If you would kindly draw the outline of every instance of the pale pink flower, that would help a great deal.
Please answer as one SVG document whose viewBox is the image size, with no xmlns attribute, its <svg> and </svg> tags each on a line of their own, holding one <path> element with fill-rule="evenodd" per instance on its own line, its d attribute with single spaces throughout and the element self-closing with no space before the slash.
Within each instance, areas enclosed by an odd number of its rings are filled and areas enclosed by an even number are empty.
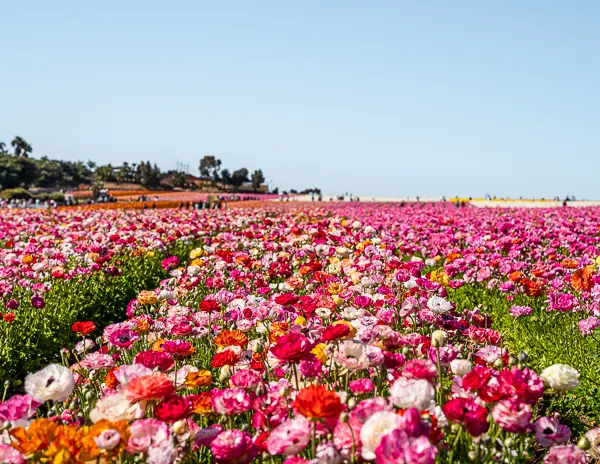
<svg viewBox="0 0 600 464">
<path fill-rule="evenodd" d="M 215 393 L 211 400 L 211 405 L 217 414 L 232 415 L 240 414 L 251 409 L 251 398 L 243 389 L 224 389 Z"/>
<path fill-rule="evenodd" d="M 303 451 L 310 441 L 311 425 L 303 416 L 298 418 L 285 421 L 273 430 L 266 441 L 266 445 L 269 453 L 273 455 L 284 454 L 288 456 L 297 454 Z"/>
</svg>

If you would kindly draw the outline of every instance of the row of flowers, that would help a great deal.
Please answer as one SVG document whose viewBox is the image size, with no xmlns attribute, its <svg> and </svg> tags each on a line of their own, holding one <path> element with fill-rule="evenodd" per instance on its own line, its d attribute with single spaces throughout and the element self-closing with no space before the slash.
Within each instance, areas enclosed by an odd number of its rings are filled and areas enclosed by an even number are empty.
<svg viewBox="0 0 600 464">
<path fill-rule="evenodd" d="M 252 461 L 300 463 L 340 463 L 525 462 L 532 461 L 585 463 L 600 456 L 598 428 L 576 437 L 557 412 L 548 408 L 550 397 L 567 398 L 565 392 L 579 388 L 579 373 L 570 365 L 552 364 L 536 374 L 526 353 L 511 353 L 503 345 L 502 334 L 493 329 L 492 320 L 478 308 L 457 309 L 448 294 L 454 289 L 480 281 L 498 287 L 512 281 L 507 298 L 518 292 L 549 296 L 548 309 L 559 311 L 554 304 L 566 293 L 576 300 L 577 310 L 593 312 L 596 305 L 593 219 L 586 211 L 573 218 L 550 212 L 495 212 L 472 210 L 451 214 L 439 206 L 399 208 L 360 205 L 334 209 L 247 210 L 206 214 L 201 225 L 205 244 L 193 250 L 185 267 L 174 258 L 163 262 L 170 275 L 153 291 L 143 291 L 126 308 L 127 320 L 98 331 L 92 321 L 75 323 L 72 329 L 81 339 L 72 349 L 63 349 L 63 365 L 53 364 L 26 377 L 23 395 L 14 395 L 0 404 L 0 419 L 5 420 L 0 448 L 2 462 L 187 462 L 248 463 Z M 544 223 L 554 224 L 556 246 L 549 241 Z M 516 317 L 528 313 L 528 307 L 512 307 Z M 527 221 L 541 227 L 536 235 L 526 227 Z M 583 249 L 570 240 L 573 235 L 579 235 Z M 538 273 L 538 259 L 545 265 Z"/>
</svg>

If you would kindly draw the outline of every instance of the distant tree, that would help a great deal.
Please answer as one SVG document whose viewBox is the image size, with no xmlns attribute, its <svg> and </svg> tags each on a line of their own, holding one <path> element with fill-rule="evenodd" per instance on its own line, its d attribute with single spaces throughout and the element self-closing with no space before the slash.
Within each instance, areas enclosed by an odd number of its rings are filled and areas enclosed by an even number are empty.
<svg viewBox="0 0 600 464">
<path fill-rule="evenodd" d="M 255 192 L 257 192 L 262 184 L 265 180 L 265 178 L 262 172 L 263 171 L 259 169 L 254 171 L 251 177 L 251 180 L 252 186 Z"/>
<path fill-rule="evenodd" d="M 31 152 L 32 152 L 32 148 L 30 144 L 26 142 L 23 138 L 19 136 L 15 136 L 11 143 L 12 147 L 13 147 L 15 156 L 19 156 L 28 157 Z"/>
<path fill-rule="evenodd" d="M 184 188 L 186 185 L 187 180 L 187 176 L 184 172 L 176 171 L 172 173 L 172 183 L 173 187 Z"/>
<path fill-rule="evenodd" d="M 221 161 L 214 156 L 210 155 L 205 155 L 201 160 L 199 166 L 200 175 L 201 179 L 206 180 L 212 180 L 213 184 L 219 180 L 219 170 L 221 166 Z"/>
<path fill-rule="evenodd" d="M 96 178 L 100 181 L 105 182 L 114 182 L 116 179 L 113 166 L 110 164 L 107 165 L 96 167 L 95 174 Z"/>
<path fill-rule="evenodd" d="M 233 172 L 232 177 L 232 184 L 237 191 L 239 188 L 243 183 L 248 181 L 248 176 L 249 172 L 246 168 L 242 168 Z"/>
<path fill-rule="evenodd" d="M 295 189 L 291 189 L 290 192 L 292 194 L 297 194 L 297 190 Z"/>
<path fill-rule="evenodd" d="M 91 160 L 88 160 L 87 162 L 87 166 L 90 171 L 94 171 L 97 166 L 97 163 Z"/>
<path fill-rule="evenodd" d="M 2 189 L 21 187 L 28 188 L 34 184 L 38 178 L 39 174 L 39 170 L 36 161 L 25 157 L 16 157 L 5 154 L 0 156 L 0 185 Z"/>
<path fill-rule="evenodd" d="M 2 142 L 0 142 L 0 154 L 5 154 L 6 152 L 6 143 Z"/>
<path fill-rule="evenodd" d="M 223 169 L 220 174 L 221 180 L 222 183 L 226 185 L 232 185 L 232 178 L 231 174 L 228 169 Z"/>
<path fill-rule="evenodd" d="M 279 194 L 279 190 L 278 187 L 275 187 L 272 191 L 273 194 Z"/>
</svg>

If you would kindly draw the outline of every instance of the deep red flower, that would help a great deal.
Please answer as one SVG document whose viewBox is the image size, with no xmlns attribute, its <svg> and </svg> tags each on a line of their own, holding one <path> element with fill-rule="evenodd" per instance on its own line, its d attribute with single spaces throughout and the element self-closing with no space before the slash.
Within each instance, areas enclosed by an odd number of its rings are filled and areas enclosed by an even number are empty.
<svg viewBox="0 0 600 464">
<path fill-rule="evenodd" d="M 488 382 L 492 376 L 492 370 L 486 367 L 482 366 L 475 366 L 472 371 L 471 371 L 464 376 L 462 380 L 462 388 L 469 390 L 478 390 L 485 386 Z"/>
<path fill-rule="evenodd" d="M 191 405 L 187 398 L 175 395 L 161 401 L 155 406 L 154 414 L 156 418 L 163 421 L 174 422 L 188 417 L 191 411 Z"/>
<path fill-rule="evenodd" d="M 205 312 L 212 312 L 217 311 L 219 310 L 219 306 L 216 300 L 205 300 L 201 302 L 199 306 L 199 310 Z"/>
<path fill-rule="evenodd" d="M 487 422 L 488 412 L 486 408 L 475 403 L 472 399 L 464 398 L 456 398 L 447 402 L 442 409 L 448 420 L 464 425 L 465 429 L 473 436 L 478 436 L 487 431 L 489 427 L 489 423 Z"/>
<path fill-rule="evenodd" d="M 96 329 L 96 327 L 94 323 L 90 321 L 86 321 L 84 322 L 75 322 L 72 326 L 72 331 L 76 333 L 86 335 L 92 332 Z"/>
<path fill-rule="evenodd" d="M 505 397 L 513 397 L 518 399 L 523 402 L 534 405 L 543 395 L 544 387 L 543 381 L 538 377 L 536 373 L 526 368 L 521 370 L 515 367 L 511 370 L 505 369 L 500 372 L 498 379 L 500 386 L 500 390 Z"/>
<path fill-rule="evenodd" d="M 283 306 L 292 306 L 300 301 L 300 298 L 296 295 L 292 293 L 286 293 L 280 295 L 276 297 L 275 302 Z"/>
</svg>

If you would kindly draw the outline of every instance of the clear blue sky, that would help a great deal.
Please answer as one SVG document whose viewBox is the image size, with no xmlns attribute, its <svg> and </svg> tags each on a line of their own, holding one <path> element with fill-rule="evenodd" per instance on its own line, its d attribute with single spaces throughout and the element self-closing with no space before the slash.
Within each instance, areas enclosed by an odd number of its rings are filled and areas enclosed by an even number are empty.
<svg viewBox="0 0 600 464">
<path fill-rule="evenodd" d="M 227 168 L 262 168 L 268 179 L 283 188 L 320 186 L 327 194 L 348 191 L 361 195 L 524 195 L 547 196 L 570 194 L 600 199 L 600 2 L 552 0 L 461 1 L 356 1 L 348 0 L 240 1 L 60 0 L 4 1 L 1 8 L 0 141 L 9 142 L 14 135 L 21 135 L 34 147 L 34 156 L 113 163 L 151 159 L 165 169 L 174 168 L 178 158 L 196 168 L 203 154 L 217 155 Z"/>
</svg>

